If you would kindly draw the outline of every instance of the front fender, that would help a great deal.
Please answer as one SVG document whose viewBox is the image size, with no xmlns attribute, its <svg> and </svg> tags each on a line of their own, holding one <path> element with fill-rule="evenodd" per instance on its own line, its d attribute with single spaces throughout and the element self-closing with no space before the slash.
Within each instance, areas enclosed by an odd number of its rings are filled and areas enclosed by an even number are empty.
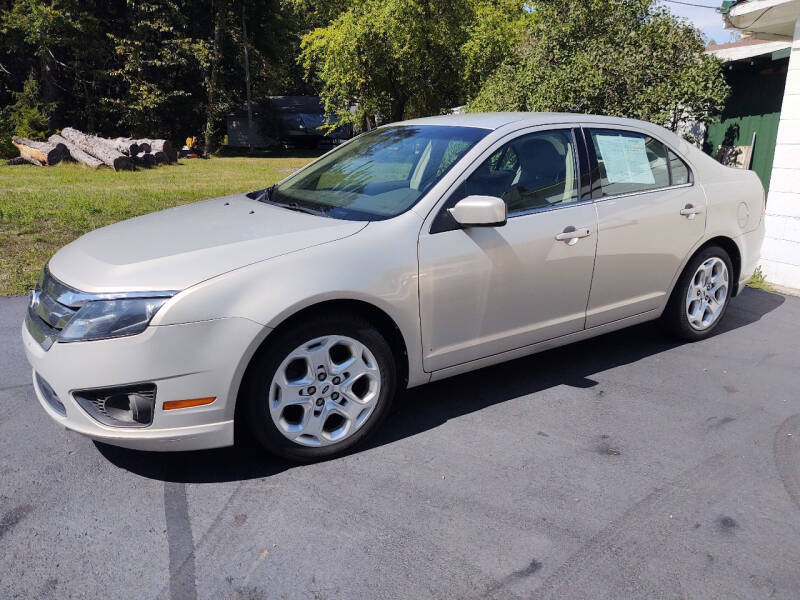
<svg viewBox="0 0 800 600">
<path fill-rule="evenodd" d="M 182 292 L 165 305 L 157 315 L 159 325 L 196 321 L 235 316 L 252 320 L 271 330 L 295 313 L 318 303 L 333 300 L 357 300 L 371 304 L 386 313 L 395 323 L 403 336 L 409 356 L 409 386 L 425 378 L 421 365 L 421 341 L 419 320 L 417 242 L 421 219 L 410 211 L 393 219 L 371 223 L 355 235 L 251 265 L 205 281 Z"/>
</svg>

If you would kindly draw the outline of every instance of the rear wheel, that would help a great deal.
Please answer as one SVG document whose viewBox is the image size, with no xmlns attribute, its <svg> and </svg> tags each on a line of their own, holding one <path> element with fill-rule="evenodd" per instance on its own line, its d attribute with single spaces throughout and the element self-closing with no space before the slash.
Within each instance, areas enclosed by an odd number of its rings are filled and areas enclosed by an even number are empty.
<svg viewBox="0 0 800 600">
<path fill-rule="evenodd" d="M 390 347 L 382 335 L 367 321 L 357 317 L 321 316 L 281 331 L 254 360 L 243 388 L 245 409 L 243 414 L 252 433 L 267 450 L 294 460 L 307 461 L 330 457 L 344 452 L 356 445 L 376 429 L 387 414 L 396 388 L 396 366 Z"/>
<path fill-rule="evenodd" d="M 727 310 L 732 290 L 732 265 L 729 255 L 722 247 L 711 246 L 701 250 L 690 260 L 678 281 L 662 316 L 661 321 L 669 333 L 686 340 L 699 340 L 709 336 L 722 320 Z"/>
</svg>

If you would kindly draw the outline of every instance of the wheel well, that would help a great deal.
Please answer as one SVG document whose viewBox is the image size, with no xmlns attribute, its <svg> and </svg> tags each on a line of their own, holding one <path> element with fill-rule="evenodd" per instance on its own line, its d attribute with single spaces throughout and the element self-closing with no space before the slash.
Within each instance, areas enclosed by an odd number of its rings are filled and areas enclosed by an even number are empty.
<svg viewBox="0 0 800 600">
<path fill-rule="evenodd" d="M 269 344 L 275 332 L 289 328 L 298 321 L 325 314 L 358 316 L 370 322 L 384 337 L 390 345 L 396 359 L 400 389 L 404 388 L 407 384 L 409 371 L 407 348 L 402 333 L 392 318 L 385 312 L 379 308 L 365 301 L 345 299 L 321 302 L 302 309 L 289 316 L 275 328 L 262 343 L 257 351 L 256 355 Z"/>
<path fill-rule="evenodd" d="M 712 246 L 718 246 L 723 248 L 729 255 L 733 266 L 733 286 L 732 295 L 737 295 L 739 291 L 739 279 L 741 271 L 741 255 L 737 244 L 730 238 L 722 236 L 718 236 L 708 240 L 699 248 L 695 254 L 705 248 Z"/>
</svg>

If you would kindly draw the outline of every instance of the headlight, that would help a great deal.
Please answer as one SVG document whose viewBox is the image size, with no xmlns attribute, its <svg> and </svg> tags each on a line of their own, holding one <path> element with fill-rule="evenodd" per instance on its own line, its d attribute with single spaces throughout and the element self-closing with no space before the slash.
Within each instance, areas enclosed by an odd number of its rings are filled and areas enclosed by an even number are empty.
<svg viewBox="0 0 800 600">
<path fill-rule="evenodd" d="M 143 332 L 154 315 L 169 298 L 131 298 L 90 301 L 81 307 L 60 334 L 58 340 L 62 342 L 83 341 L 103 339 L 133 335 Z"/>
</svg>

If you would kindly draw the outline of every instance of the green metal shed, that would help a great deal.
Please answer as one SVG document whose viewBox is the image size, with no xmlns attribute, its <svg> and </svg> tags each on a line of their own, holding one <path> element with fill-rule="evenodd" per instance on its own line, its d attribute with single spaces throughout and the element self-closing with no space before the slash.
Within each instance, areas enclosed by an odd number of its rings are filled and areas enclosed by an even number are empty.
<svg viewBox="0 0 800 600">
<path fill-rule="evenodd" d="M 755 136 L 751 167 L 758 175 L 768 191 L 788 66 L 789 49 L 771 50 L 776 45 L 753 40 L 744 41 L 709 48 L 709 52 L 722 58 L 731 57 L 725 64 L 725 76 L 732 89 L 726 108 L 720 117 L 708 125 L 704 147 L 705 151 L 716 158 L 720 145 L 731 146 L 750 146 Z M 745 56 L 736 59 L 737 54 Z M 756 55 L 746 56 L 749 52 Z M 766 50 L 762 55 L 757 53 Z"/>
</svg>

